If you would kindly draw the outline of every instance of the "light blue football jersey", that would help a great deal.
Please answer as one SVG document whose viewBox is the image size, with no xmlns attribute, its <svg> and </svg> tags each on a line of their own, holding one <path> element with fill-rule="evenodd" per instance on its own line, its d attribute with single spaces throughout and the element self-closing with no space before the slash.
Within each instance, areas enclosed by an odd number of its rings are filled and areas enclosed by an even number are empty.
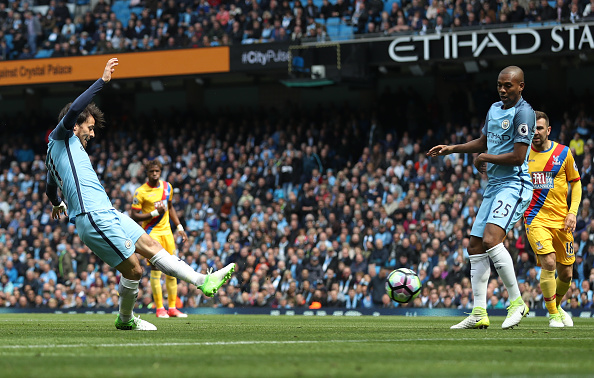
<svg viewBox="0 0 594 378">
<path fill-rule="evenodd" d="M 531 106 L 521 97 L 514 107 L 507 109 L 503 109 L 503 102 L 500 101 L 493 104 L 489 110 L 487 116 L 482 132 L 487 138 L 487 145 L 488 153 L 494 155 L 499 155 L 513 152 L 515 143 L 524 143 L 530 146 L 535 132 L 535 126 L 536 118 L 535 113 Z M 503 183 L 510 180 L 520 180 L 530 181 L 527 162 L 530 149 L 528 147 L 524 163 L 520 166 L 507 166 L 487 163 L 487 172 L 490 184 L 496 184 Z"/>
<path fill-rule="evenodd" d="M 68 214 L 70 221 L 74 223 L 74 218 L 82 213 L 113 208 L 111 203 L 93 168 L 88 155 L 79 139 L 72 131 L 65 128 L 62 119 L 55 130 L 50 134 L 47 153 L 46 164 L 50 177 L 60 189 L 68 208 Z"/>
</svg>

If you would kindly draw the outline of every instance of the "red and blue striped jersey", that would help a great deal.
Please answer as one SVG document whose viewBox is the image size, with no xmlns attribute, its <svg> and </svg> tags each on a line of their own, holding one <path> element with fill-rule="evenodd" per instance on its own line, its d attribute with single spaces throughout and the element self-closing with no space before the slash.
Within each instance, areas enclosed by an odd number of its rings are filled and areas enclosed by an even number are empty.
<svg viewBox="0 0 594 378">
<path fill-rule="evenodd" d="M 160 201 L 167 210 L 164 214 L 159 216 L 142 222 L 142 226 L 146 231 L 148 233 L 154 235 L 161 235 L 171 233 L 171 228 L 169 222 L 169 215 L 168 204 L 170 201 L 173 194 L 171 184 L 165 181 L 159 180 L 159 185 L 156 187 L 152 187 L 146 182 L 135 191 L 132 207 L 132 209 L 142 211 L 142 213 L 149 213 L 155 210 L 155 204 Z"/>
<path fill-rule="evenodd" d="M 563 228 L 565 219 L 568 213 L 568 182 L 580 180 L 580 175 L 571 152 L 567 146 L 553 142 L 548 150 L 540 152 L 531 148 L 528 162 L 529 172 L 534 188 L 532 201 L 524 214 L 526 225 L 535 225 L 553 228 Z"/>
</svg>

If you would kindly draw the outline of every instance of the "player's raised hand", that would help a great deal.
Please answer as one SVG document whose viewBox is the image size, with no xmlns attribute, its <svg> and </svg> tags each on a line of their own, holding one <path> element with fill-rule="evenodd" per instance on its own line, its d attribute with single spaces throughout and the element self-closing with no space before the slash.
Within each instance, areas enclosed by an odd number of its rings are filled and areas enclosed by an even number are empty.
<svg viewBox="0 0 594 378">
<path fill-rule="evenodd" d="M 432 157 L 447 155 L 452 153 L 451 147 L 446 145 L 437 145 L 429 150 L 426 155 Z"/>
<path fill-rule="evenodd" d="M 117 58 L 111 58 L 107 63 L 103 74 L 102 79 L 105 83 L 107 83 L 111 80 L 112 76 L 112 74 L 115 70 L 115 65 L 116 67 L 119 63 Z"/>
<path fill-rule="evenodd" d="M 565 231 L 572 233 L 575 231 L 576 223 L 576 217 L 574 214 L 570 213 L 568 213 L 564 221 L 565 227 L 564 226 Z"/>
</svg>

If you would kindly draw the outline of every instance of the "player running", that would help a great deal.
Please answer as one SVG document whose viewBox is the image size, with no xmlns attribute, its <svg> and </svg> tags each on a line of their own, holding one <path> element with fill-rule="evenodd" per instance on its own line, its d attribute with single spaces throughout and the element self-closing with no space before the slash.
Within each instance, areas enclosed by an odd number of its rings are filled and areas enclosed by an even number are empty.
<svg viewBox="0 0 594 378">
<path fill-rule="evenodd" d="M 521 297 L 515 273 L 513 260 L 502 242 L 506 234 L 522 216 L 532 197 L 532 183 L 529 176 L 527 163 L 528 147 L 531 143 L 535 126 L 535 114 L 532 108 L 521 96 L 524 86 L 524 73 L 519 67 L 509 66 L 502 70 L 498 76 L 497 87 L 501 101 L 494 103 L 488 111 L 481 137 L 461 145 L 437 145 L 428 152 L 429 156 L 447 155 L 453 153 L 479 153 L 474 162 L 475 167 L 482 173 L 486 171 L 489 179 L 482 202 L 471 231 L 469 250 L 471 269 L 470 273 L 474 300 L 474 307 L 472 313 L 451 329 L 487 328 L 490 324 L 486 309 L 488 280 L 490 276 L 490 258 L 507 289 L 511 300 L 507 316 L 502 325 L 502 329 L 509 329 L 519 324 L 522 318 L 528 314 L 529 310 Z"/>
<path fill-rule="evenodd" d="M 575 261 L 573 232 L 576 225 L 576 217 L 581 200 L 582 190 L 580 175 L 571 152 L 568 147 L 548 139 L 551 129 L 548 116 L 544 112 L 536 111 L 536 130 L 533 140 L 528 162 L 529 170 L 534 188 L 533 199 L 524 214 L 527 238 L 536 256 L 538 265 L 542 267 L 540 278 L 540 285 L 549 315 L 549 326 L 554 328 L 573 327 L 573 321 L 560 305 L 571 284 L 573 267 Z M 571 186 L 571 201 L 569 211 L 567 206 L 568 182 Z M 555 270 L 558 276 L 555 280 Z"/>
<path fill-rule="evenodd" d="M 71 223 L 74 223 L 81 240 L 98 256 L 104 261 L 121 272 L 119 288 L 119 313 L 115 322 L 116 328 L 122 330 L 156 330 L 156 326 L 133 315 L 133 309 L 138 293 L 139 281 L 142 275 L 142 268 L 134 252 L 138 252 L 164 273 L 178 278 L 195 285 L 210 297 L 229 279 L 235 268 L 235 264 L 231 264 L 216 272 L 206 275 L 197 272 L 184 262 L 169 253 L 156 241 L 149 236 L 140 226 L 127 216 L 114 209 L 111 202 L 99 180 L 85 149 L 89 140 L 95 137 L 95 129 L 103 126 L 104 121 L 103 114 L 95 104 L 91 104 L 92 98 L 110 81 L 118 63 L 118 58 L 112 58 L 107 63 L 102 76 L 74 101 L 63 108 L 59 117 L 59 123 L 49 136 L 46 164 L 48 172 L 46 194 L 53 205 L 52 218 L 57 219 L 63 214 L 67 215 Z M 58 187 L 62 193 L 64 201 L 58 196 Z"/>
</svg>

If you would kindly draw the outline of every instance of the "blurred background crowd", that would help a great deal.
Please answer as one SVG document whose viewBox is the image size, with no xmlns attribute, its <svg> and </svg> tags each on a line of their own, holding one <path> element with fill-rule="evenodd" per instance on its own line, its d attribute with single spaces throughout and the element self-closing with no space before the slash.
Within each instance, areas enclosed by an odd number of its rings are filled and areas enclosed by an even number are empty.
<svg viewBox="0 0 594 378">
<path fill-rule="evenodd" d="M 314 40 L 347 39 L 359 35 L 443 32 L 461 28 L 475 28 L 511 24 L 573 23 L 594 19 L 594 0 L 482 0 L 385 0 L 259 0 L 195 0 L 191 1 L 165 0 L 76 0 L 70 2 L 63 0 L 1 0 L 0 5 L 0 60 L 56 57 L 180 48 L 223 46 L 251 43 Z"/>
<path fill-rule="evenodd" d="M 88 151 L 94 167 L 116 209 L 129 214 L 134 192 L 145 181 L 144 162 L 158 158 L 164 165 L 163 178 L 174 186 L 173 204 L 189 236 L 187 243 L 177 239 L 180 258 L 202 273 L 235 261 L 238 271 L 214 298 L 207 298 L 198 290 L 182 281 L 179 285 L 179 307 L 189 308 L 201 306 L 230 307 L 309 308 L 316 301 L 323 308 L 389 308 L 397 305 L 385 295 L 385 276 L 396 267 L 407 267 L 417 271 L 423 283 L 422 293 L 409 307 L 471 309 L 472 303 L 467 250 L 472 225 L 487 180 L 473 168 L 474 154 L 457 154 L 428 160 L 425 152 L 435 144 L 460 143 L 479 136 L 483 121 L 460 112 L 451 122 L 441 123 L 444 111 L 436 101 L 424 101 L 410 88 L 383 92 L 372 109 L 330 104 L 308 110 L 289 104 L 283 109 L 228 109 L 218 113 L 192 109 L 181 109 L 134 116 L 117 107 L 105 107 L 108 123 L 89 144 Z M 119 275 L 82 244 L 72 223 L 51 220 L 51 206 L 45 197 L 45 139 L 56 123 L 55 117 L 30 113 L 0 120 L 0 306 L 19 308 L 116 308 Z M 583 198 L 578 216 L 574 248 L 577 257 L 572 285 L 562 304 L 566 308 L 591 308 L 594 279 L 594 238 L 592 162 L 594 127 L 592 96 L 567 97 L 567 113 L 552 114 L 552 138 L 571 147 L 582 176 Z M 539 284 L 539 271 L 520 222 L 508 233 L 505 244 L 515 260 L 522 295 L 531 308 L 544 308 Z M 509 303 L 506 291 L 493 269 L 489 289 L 489 308 L 505 308 Z M 148 268 L 145 272 L 137 305 L 141 308 L 153 307 Z M 480 95 L 456 97 L 476 99 L 473 105 L 459 103 L 460 109 L 483 108 Z M 20 130 L 8 125 L 29 125 Z M 392 115 L 399 114 L 398 126 Z"/>
</svg>

